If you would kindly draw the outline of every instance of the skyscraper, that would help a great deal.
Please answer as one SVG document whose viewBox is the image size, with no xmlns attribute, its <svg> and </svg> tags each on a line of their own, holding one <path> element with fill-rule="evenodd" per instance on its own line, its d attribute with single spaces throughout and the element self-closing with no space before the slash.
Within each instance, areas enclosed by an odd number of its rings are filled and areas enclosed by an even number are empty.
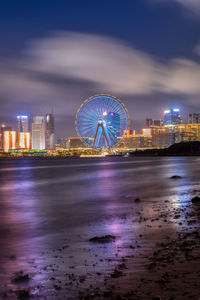
<svg viewBox="0 0 200 300">
<path fill-rule="evenodd" d="M 32 149 L 43 150 L 45 149 L 45 124 L 44 117 L 42 116 L 36 116 L 33 118 L 32 129 Z"/>
<path fill-rule="evenodd" d="M 163 126 L 163 120 L 161 119 L 156 119 L 158 120 L 153 120 L 153 126 Z"/>
<path fill-rule="evenodd" d="M 181 116 L 180 114 L 180 110 L 178 109 L 171 109 L 164 111 L 164 125 L 166 126 L 170 125 L 174 125 L 181 124 L 182 122 Z"/>
<path fill-rule="evenodd" d="M 18 115 L 17 118 L 17 131 L 20 132 L 28 132 L 28 116 L 24 115 Z"/>
<path fill-rule="evenodd" d="M 4 131 L 10 131 L 13 129 L 9 126 L 7 126 L 4 124 L 1 125 L 0 140 L 0 148 L 3 149 L 3 141 Z"/>
<path fill-rule="evenodd" d="M 146 128 L 150 128 L 153 124 L 153 119 L 149 118 L 146 118 Z"/>
<path fill-rule="evenodd" d="M 4 152 L 8 152 L 10 150 L 15 150 L 17 148 L 16 137 L 16 131 L 4 131 L 3 136 L 3 146 Z"/>
<path fill-rule="evenodd" d="M 191 113 L 193 114 L 189 114 L 188 117 L 188 123 L 191 124 L 200 124 L 200 113 Z"/>
<path fill-rule="evenodd" d="M 54 149 L 55 149 L 55 135 L 54 120 L 54 116 L 51 114 L 46 114 L 45 121 L 45 140 L 46 148 L 47 150 Z"/>
<path fill-rule="evenodd" d="M 31 149 L 31 133 L 29 132 L 19 132 L 18 135 L 18 147 L 21 149 Z"/>
<path fill-rule="evenodd" d="M 123 132 L 120 131 L 120 115 L 118 113 L 110 112 L 109 112 L 107 116 L 106 121 L 108 128 L 111 127 L 115 128 L 115 133 L 114 131 L 115 136 L 122 136 Z"/>
<path fill-rule="evenodd" d="M 163 126 L 163 121 L 160 119 L 154 120 L 150 118 L 147 118 L 146 121 L 146 128 L 150 128 L 152 126 Z"/>
</svg>

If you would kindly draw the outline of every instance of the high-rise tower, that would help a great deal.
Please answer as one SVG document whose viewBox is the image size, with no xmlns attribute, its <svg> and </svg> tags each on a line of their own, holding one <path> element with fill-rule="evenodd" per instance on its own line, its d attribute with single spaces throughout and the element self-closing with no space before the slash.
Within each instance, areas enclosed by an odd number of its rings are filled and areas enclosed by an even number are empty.
<svg viewBox="0 0 200 300">
<path fill-rule="evenodd" d="M 45 149 L 45 124 L 44 117 L 42 116 L 36 116 L 33 118 L 32 129 L 32 149 L 43 150 Z"/>
<path fill-rule="evenodd" d="M 28 116 L 24 115 L 18 115 L 17 118 L 17 131 L 20 132 L 28 132 Z"/>
<path fill-rule="evenodd" d="M 166 126 L 170 125 L 174 125 L 181 124 L 182 122 L 181 116 L 180 114 L 180 110 L 178 109 L 171 109 L 164 111 L 164 125 Z"/>
<path fill-rule="evenodd" d="M 0 138 L 0 149 L 3 149 L 3 143 L 4 131 L 10 131 L 13 129 L 11 127 L 4 124 L 1 125 Z"/>
<path fill-rule="evenodd" d="M 188 123 L 191 124 L 200 124 L 200 113 L 191 113 L 193 114 L 189 114 L 188 117 Z"/>
<path fill-rule="evenodd" d="M 46 149 L 49 150 L 51 149 L 55 149 L 55 137 L 54 116 L 51 114 L 46 114 L 45 121 L 45 139 Z"/>
</svg>

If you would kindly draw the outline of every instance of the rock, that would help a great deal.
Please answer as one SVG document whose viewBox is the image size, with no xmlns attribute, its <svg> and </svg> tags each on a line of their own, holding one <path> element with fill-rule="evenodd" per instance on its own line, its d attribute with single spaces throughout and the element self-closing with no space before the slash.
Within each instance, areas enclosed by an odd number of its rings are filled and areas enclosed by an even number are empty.
<svg viewBox="0 0 200 300">
<path fill-rule="evenodd" d="M 54 289 L 59 290 L 61 289 L 61 287 L 57 285 L 54 285 Z"/>
<path fill-rule="evenodd" d="M 200 197 L 196 196 L 195 197 L 191 199 L 191 202 L 194 204 L 200 204 Z"/>
<path fill-rule="evenodd" d="M 20 271 L 18 272 L 13 276 L 11 281 L 13 282 L 11 283 L 20 283 L 25 282 L 29 280 L 30 280 L 30 278 L 28 274 L 24 274 L 23 271 Z"/>
<path fill-rule="evenodd" d="M 171 179 L 181 179 L 183 177 L 176 175 L 174 175 L 169 178 Z"/>
<path fill-rule="evenodd" d="M 16 291 L 16 293 L 18 297 L 18 298 L 22 300 L 23 299 L 30 299 L 30 295 L 29 290 L 25 289 L 21 290 Z"/>
<path fill-rule="evenodd" d="M 155 268 L 156 266 L 156 264 L 154 263 L 150 263 L 147 267 L 148 270 L 151 270 Z"/>
<path fill-rule="evenodd" d="M 127 267 L 125 263 L 121 263 L 120 265 L 119 263 L 119 267 L 118 265 L 119 269 L 123 270 L 121 269 L 127 269 Z"/>
<path fill-rule="evenodd" d="M 80 283 L 84 282 L 86 280 L 86 276 L 82 275 L 84 276 L 79 276 L 79 279 Z"/>
<path fill-rule="evenodd" d="M 97 243 L 103 243 L 101 244 L 106 243 L 114 242 L 116 239 L 116 237 L 112 235 L 107 235 L 99 237 L 97 236 L 90 239 L 89 240 L 90 242 Z"/>
<path fill-rule="evenodd" d="M 106 298 L 110 298 L 111 299 L 113 293 L 111 292 L 113 291 L 106 291 L 103 293 L 103 297 Z"/>
<path fill-rule="evenodd" d="M 16 255 L 10 255 L 9 258 L 11 260 L 16 260 Z"/>
<path fill-rule="evenodd" d="M 140 198 L 137 198 L 133 201 L 137 203 L 141 201 Z"/>
<path fill-rule="evenodd" d="M 120 271 L 116 269 L 115 269 L 111 275 L 112 278 L 117 278 L 123 276 L 123 273 Z"/>
</svg>

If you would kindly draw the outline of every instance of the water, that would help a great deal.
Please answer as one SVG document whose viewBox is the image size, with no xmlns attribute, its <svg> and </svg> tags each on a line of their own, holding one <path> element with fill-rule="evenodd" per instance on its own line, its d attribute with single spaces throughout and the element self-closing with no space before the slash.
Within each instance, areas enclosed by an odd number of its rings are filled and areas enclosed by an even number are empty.
<svg viewBox="0 0 200 300">
<path fill-rule="evenodd" d="M 47 160 L 33 159 L 5 159 L 0 161 L 0 243 L 1 247 L 0 266 L 0 281 L 1 291 L 6 291 L 13 300 L 17 289 L 27 287 L 31 288 L 31 294 L 42 299 L 42 295 L 46 295 L 48 299 L 55 299 L 55 279 L 51 280 L 52 276 L 62 285 L 61 299 L 75 295 L 77 289 L 73 284 L 69 285 L 64 276 L 72 273 L 76 276 L 82 275 L 86 276 L 81 288 L 96 280 L 96 273 L 109 274 L 119 259 L 129 256 L 131 252 L 130 245 L 142 244 L 146 254 L 151 250 L 156 240 L 162 236 L 174 234 L 181 229 L 177 221 L 172 220 L 166 225 L 161 219 L 155 220 L 154 225 L 150 227 L 148 221 L 144 224 L 140 219 L 144 217 L 156 219 L 160 209 L 166 213 L 183 208 L 193 196 L 200 191 L 199 172 L 200 158 L 196 157 L 116 158 L 85 159 L 51 159 Z M 106 245 L 92 245 L 87 241 L 94 236 L 99 236 L 109 234 L 117 237 L 116 242 Z M 17 287 L 11 280 L 14 273 L 21 270 L 30 274 L 31 280 Z M 134 272 L 138 272 L 144 268 L 138 247 L 138 258 L 134 263 Z M 183 176 L 180 180 L 169 179 L 173 175 Z M 103 279 L 98 276 L 99 285 L 103 284 Z M 138 203 L 133 202 L 136 197 L 142 200 Z M 141 234 L 146 236 L 142 241 L 138 238 Z M 129 277 L 125 277 L 127 282 Z"/>
</svg>

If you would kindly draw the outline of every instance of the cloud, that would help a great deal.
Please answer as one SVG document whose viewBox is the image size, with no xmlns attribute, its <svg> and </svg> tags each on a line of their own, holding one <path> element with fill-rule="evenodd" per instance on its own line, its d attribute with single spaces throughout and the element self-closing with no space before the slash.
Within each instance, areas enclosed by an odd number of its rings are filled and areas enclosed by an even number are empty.
<svg viewBox="0 0 200 300">
<path fill-rule="evenodd" d="M 200 95 L 200 64 L 191 60 L 187 60 L 183 58 L 178 58 L 162 63 L 157 59 L 149 54 L 134 48 L 119 40 L 106 37 L 89 34 L 68 32 L 64 33 L 55 33 L 48 37 L 38 40 L 32 41 L 26 50 L 22 59 L 2 64 L 1 68 L 0 83 L 0 96 L 5 94 L 7 98 L 19 98 L 25 101 L 34 100 L 36 102 L 64 99 L 68 99 L 67 94 L 80 96 L 81 94 L 74 85 L 77 81 L 81 86 L 80 90 L 83 90 L 83 86 L 90 86 L 91 91 L 102 92 L 108 92 L 117 95 L 151 95 L 162 92 L 167 94 L 186 95 Z"/>
<path fill-rule="evenodd" d="M 198 0 L 172 0 L 183 6 L 186 8 L 190 8 L 191 9 L 195 12 L 198 12 L 196 11 L 200 12 L 200 1 Z"/>
<path fill-rule="evenodd" d="M 162 79 L 164 88 L 163 91 L 177 94 L 188 95 L 200 95 L 200 87 L 199 83 L 200 77 L 200 64 L 197 63 L 190 60 L 182 59 L 176 59 L 171 62 L 165 69 L 166 71 L 165 75 Z"/>
<path fill-rule="evenodd" d="M 57 75 L 80 80 L 86 80 L 96 84 L 103 89 L 110 90 L 111 92 L 129 94 L 135 93 L 142 94 L 148 93 L 154 89 L 154 84 L 157 74 L 156 69 L 157 67 L 154 61 L 149 55 L 130 47 L 120 41 L 110 38 L 87 34 L 69 33 L 63 33 L 33 43 L 29 54 L 34 57 L 33 69 L 40 72 Z"/>
<path fill-rule="evenodd" d="M 156 3 L 175 3 L 179 5 L 188 11 L 188 10 L 193 13 L 193 15 L 199 16 L 200 14 L 200 1 L 198 0 L 150 0 L 151 2 Z"/>
</svg>

